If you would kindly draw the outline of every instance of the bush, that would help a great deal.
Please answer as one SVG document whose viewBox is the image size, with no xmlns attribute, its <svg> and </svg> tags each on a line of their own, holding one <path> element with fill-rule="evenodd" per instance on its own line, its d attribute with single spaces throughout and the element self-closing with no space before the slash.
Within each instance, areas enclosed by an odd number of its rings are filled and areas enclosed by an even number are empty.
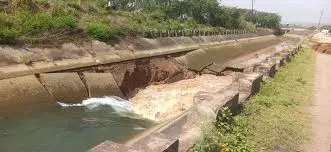
<svg viewBox="0 0 331 152">
<path fill-rule="evenodd" d="M 114 38 L 112 35 L 112 34 L 108 26 L 109 25 L 103 24 L 97 24 L 91 23 L 93 24 L 89 24 L 87 28 L 87 31 L 89 35 L 98 40 L 103 41 L 105 42 L 110 40 Z"/>
<path fill-rule="evenodd" d="M 53 26 L 53 21 L 52 17 L 50 13 L 39 13 L 35 15 L 33 15 L 29 13 L 25 13 L 20 16 L 22 28 L 22 30 L 28 33 L 37 33 L 46 31 L 52 28 Z"/>
<path fill-rule="evenodd" d="M 75 28 L 77 26 L 75 18 L 73 15 L 61 15 L 54 17 L 54 24 L 55 28 Z"/>
<path fill-rule="evenodd" d="M 16 19 L 12 16 L 8 14 L 4 13 L 0 13 L 0 44 L 11 44 L 15 43 L 19 35 L 19 31 L 16 29 L 15 28 Z"/>
<path fill-rule="evenodd" d="M 76 27 L 76 22 L 74 16 L 66 14 L 60 14 L 54 15 L 50 13 L 45 12 L 41 13 L 34 14 L 28 13 L 21 13 L 19 16 L 21 24 L 21 28 L 22 32 L 29 34 L 34 34 L 47 31 L 53 29 L 72 28 Z"/>
<path fill-rule="evenodd" d="M 54 14 L 46 12 L 42 12 L 34 14 L 29 12 L 20 12 L 16 14 L 12 14 L 0 13 L 0 44 L 12 44 L 16 43 L 19 37 L 23 36 L 28 39 L 36 34 L 49 31 L 55 29 L 64 29 L 73 28 L 77 26 L 76 21 L 74 16 L 69 14 Z"/>
<path fill-rule="evenodd" d="M 208 128 L 204 128 L 203 136 L 201 140 L 194 146 L 193 151 L 198 152 L 220 152 L 218 151 L 225 152 L 244 152 L 242 151 L 248 152 L 253 151 L 252 146 L 248 138 L 252 133 L 250 132 L 251 128 L 250 124 L 249 124 L 248 120 L 244 119 L 240 116 L 234 116 L 228 108 L 221 108 L 217 120 L 212 126 Z"/>
<path fill-rule="evenodd" d="M 11 15 L 1 12 L 0 13 L 0 27 L 10 27 L 14 25 L 15 20 L 16 19 L 11 16 Z"/>
<path fill-rule="evenodd" d="M 12 44 L 16 43 L 17 40 L 19 36 L 19 32 L 16 29 L 4 27 L 0 27 L 0 44 Z"/>
</svg>

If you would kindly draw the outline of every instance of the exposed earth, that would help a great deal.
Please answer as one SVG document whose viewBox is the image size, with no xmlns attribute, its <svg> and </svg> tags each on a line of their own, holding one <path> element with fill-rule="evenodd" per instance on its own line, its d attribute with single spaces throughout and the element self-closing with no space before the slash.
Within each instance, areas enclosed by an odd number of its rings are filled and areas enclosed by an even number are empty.
<svg viewBox="0 0 331 152">
<path fill-rule="evenodd" d="M 331 43 L 321 43 L 314 45 L 313 48 L 316 52 L 324 53 L 329 54 L 331 54 Z"/>
<path fill-rule="evenodd" d="M 312 37 L 312 41 L 318 43 L 314 45 L 313 45 L 312 49 L 316 51 L 317 52 L 329 54 L 331 54 L 331 37 L 322 33 L 318 33 L 316 34 Z"/>
</svg>

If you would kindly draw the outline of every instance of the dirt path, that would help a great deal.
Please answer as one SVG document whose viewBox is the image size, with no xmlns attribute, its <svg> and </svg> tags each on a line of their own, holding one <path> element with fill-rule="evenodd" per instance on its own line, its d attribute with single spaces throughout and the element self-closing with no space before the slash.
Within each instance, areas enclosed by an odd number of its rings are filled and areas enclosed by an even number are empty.
<svg viewBox="0 0 331 152">
<path fill-rule="evenodd" d="M 312 108 L 313 122 L 312 126 L 313 136 L 311 141 L 312 146 L 307 150 L 310 152 L 330 152 L 331 138 L 331 66 L 331 55 L 316 53 L 316 71 L 315 92 L 316 90 L 315 98 L 315 102 Z"/>
</svg>

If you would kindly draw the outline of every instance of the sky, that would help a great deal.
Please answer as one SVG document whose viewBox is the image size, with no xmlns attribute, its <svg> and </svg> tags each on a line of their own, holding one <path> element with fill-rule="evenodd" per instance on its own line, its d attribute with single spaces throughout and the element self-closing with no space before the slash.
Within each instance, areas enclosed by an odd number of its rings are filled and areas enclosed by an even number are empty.
<svg viewBox="0 0 331 152">
<path fill-rule="evenodd" d="M 314 24 L 318 23 L 322 8 L 324 10 L 324 14 L 321 23 L 324 24 L 331 24 L 331 0 L 254 0 L 254 9 L 262 11 L 277 13 L 282 16 L 282 23 L 291 24 Z M 251 0 L 221 0 L 221 4 L 229 6 L 244 8 L 251 8 Z"/>
</svg>

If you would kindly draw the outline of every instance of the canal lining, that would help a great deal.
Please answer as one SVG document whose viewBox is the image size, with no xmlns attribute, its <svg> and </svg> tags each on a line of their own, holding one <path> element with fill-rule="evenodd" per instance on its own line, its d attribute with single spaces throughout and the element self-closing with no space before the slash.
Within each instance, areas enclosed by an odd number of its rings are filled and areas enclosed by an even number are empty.
<svg viewBox="0 0 331 152">
<path fill-rule="evenodd" d="M 46 88 L 48 87 L 44 84 L 44 85 Z M 49 73 L 47 74 L 51 74 L 53 73 Z M 84 86 L 86 87 L 86 83 Z M 68 72 L 69 72 L 69 71 L 68 70 Z M 40 78 L 40 75 L 39 76 Z M 49 92 L 49 89 L 48 90 Z"/>
<path fill-rule="evenodd" d="M 199 138 L 201 131 L 200 127 L 203 121 L 209 121 L 203 118 L 206 117 L 201 118 L 201 116 L 206 114 L 207 111 L 198 114 L 197 120 L 192 125 L 192 121 L 190 121 L 190 117 L 192 117 L 192 109 L 191 109 L 182 115 L 163 125 L 163 127 L 159 126 L 146 132 L 142 135 L 135 138 L 131 140 L 122 145 L 114 144 L 108 141 L 106 141 L 98 146 L 94 147 L 91 152 L 110 149 L 115 150 L 119 150 L 122 148 L 127 148 L 127 150 L 144 151 L 169 151 L 176 149 L 175 151 L 187 151 Z M 256 94 L 259 90 L 262 81 L 262 77 L 252 74 L 254 75 L 246 75 L 245 79 L 249 80 L 250 85 L 245 87 L 251 88 L 248 94 L 252 95 Z M 231 107 L 236 106 L 235 102 L 241 102 L 248 98 L 240 98 L 240 95 L 237 94 L 234 98 L 223 98 L 229 102 L 225 102 L 223 105 L 229 105 Z M 275 66 L 273 64 L 269 64 L 270 61 L 266 60 L 261 60 L 261 64 L 268 66 L 269 72 L 264 73 L 265 76 L 269 76 Z M 164 140 L 174 141 L 163 146 L 164 143 L 155 143 L 153 138 L 160 138 Z M 296 54 L 298 48 L 294 48 L 296 50 L 284 52 L 283 57 L 285 53 L 286 54 Z M 206 104 L 213 109 L 222 105 L 217 106 L 208 104 L 214 103 L 205 98 L 209 101 Z M 270 58 L 281 59 L 278 55 L 274 54 L 275 56 Z M 200 108 L 207 105 L 200 105 L 195 107 Z M 216 118 L 216 115 L 208 119 L 210 120 Z M 158 145 L 149 146 L 153 143 Z M 231 88 L 228 88 L 227 91 L 231 91 Z M 275 63 L 279 64 L 282 62 L 277 62 Z M 179 141 L 179 145 L 175 143 Z M 160 148 L 153 149 L 158 146 Z M 172 146 L 177 145 L 177 148 Z M 229 95 L 225 97 L 230 97 Z M 295 56 L 291 56 L 291 58 Z M 276 65 L 279 67 L 280 65 Z"/>
</svg>

